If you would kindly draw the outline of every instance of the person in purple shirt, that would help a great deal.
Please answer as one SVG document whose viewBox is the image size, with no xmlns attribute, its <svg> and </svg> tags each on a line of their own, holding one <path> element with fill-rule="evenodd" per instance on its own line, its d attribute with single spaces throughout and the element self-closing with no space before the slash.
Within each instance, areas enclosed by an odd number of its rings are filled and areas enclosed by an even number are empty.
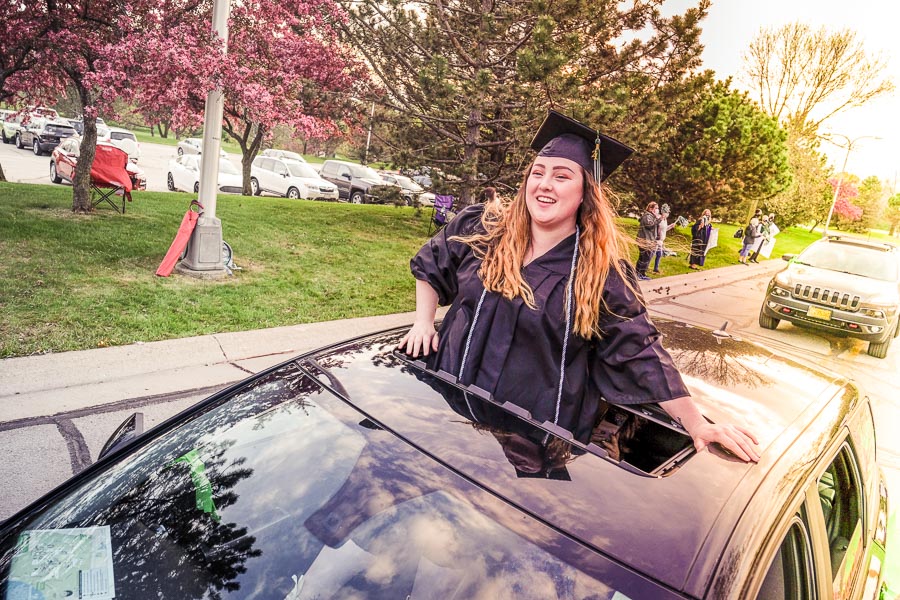
<svg viewBox="0 0 900 600">
<path fill-rule="evenodd" d="M 745 461 L 758 461 L 755 436 L 738 425 L 709 423 L 698 410 L 647 312 L 628 253 L 630 240 L 617 226 L 616 213 L 600 183 L 633 152 L 629 147 L 552 110 L 531 144 L 540 153 L 527 170 L 517 196 L 507 204 L 474 205 L 463 210 L 416 254 L 410 265 L 416 281 L 416 315 L 414 324 L 398 346 L 414 358 L 423 354 L 430 369 L 448 371 L 464 385 L 475 385 L 502 401 L 510 401 L 529 411 L 538 422 L 550 421 L 570 431 L 580 441 L 587 442 L 597 421 L 602 400 L 615 404 L 659 403 L 691 436 L 698 451 L 715 442 Z M 434 324 L 437 305 L 451 305 L 437 333 Z"/>
</svg>

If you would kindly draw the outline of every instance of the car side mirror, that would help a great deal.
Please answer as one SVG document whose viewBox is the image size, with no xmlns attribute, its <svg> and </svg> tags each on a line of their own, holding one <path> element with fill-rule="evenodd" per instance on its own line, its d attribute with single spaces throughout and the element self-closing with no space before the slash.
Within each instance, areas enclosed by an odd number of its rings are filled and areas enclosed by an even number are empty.
<svg viewBox="0 0 900 600">
<path fill-rule="evenodd" d="M 128 445 L 140 436 L 144 432 L 143 413 L 139 412 L 135 412 L 117 427 L 117 428 L 103 446 L 98 456 L 98 460 Z"/>
<path fill-rule="evenodd" d="M 341 177 L 349 181 L 353 180 L 352 179 L 352 175 L 348 173 L 345 173 L 341 174 Z"/>
<path fill-rule="evenodd" d="M 794 254 L 786 254 L 782 255 L 782 260 L 789 262 L 794 259 L 796 255 Z"/>
</svg>

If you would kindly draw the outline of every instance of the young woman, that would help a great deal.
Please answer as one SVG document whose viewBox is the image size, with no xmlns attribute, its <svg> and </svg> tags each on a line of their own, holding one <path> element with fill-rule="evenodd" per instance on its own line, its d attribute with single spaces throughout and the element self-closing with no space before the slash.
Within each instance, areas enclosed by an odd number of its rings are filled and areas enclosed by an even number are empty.
<svg viewBox="0 0 900 600">
<path fill-rule="evenodd" d="M 527 170 L 520 191 L 508 205 L 472 206 L 463 211 L 420 250 L 410 263 L 416 280 L 416 320 L 399 346 L 412 356 L 426 355 L 430 367 L 452 373 L 465 385 L 475 384 L 501 401 L 510 401 L 530 411 L 537 422 L 550 421 L 568 429 L 581 441 L 588 440 L 597 419 L 601 397 L 613 404 L 658 403 L 684 426 L 698 450 L 715 441 L 745 461 L 758 461 L 754 436 L 738 426 L 709 423 L 699 412 L 646 311 L 627 252 L 629 241 L 616 226 L 614 210 L 598 183 L 631 153 L 627 147 L 559 114 L 552 112 L 531 145 L 541 152 Z M 437 304 L 451 304 L 438 334 L 434 328 Z M 603 150 L 600 165 L 591 160 L 599 145 Z"/>
</svg>

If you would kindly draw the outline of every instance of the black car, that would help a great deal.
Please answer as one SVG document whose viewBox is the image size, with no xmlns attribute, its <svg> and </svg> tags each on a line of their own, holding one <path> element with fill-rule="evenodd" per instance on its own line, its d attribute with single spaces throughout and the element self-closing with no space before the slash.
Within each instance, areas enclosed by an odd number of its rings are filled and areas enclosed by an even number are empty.
<svg viewBox="0 0 900 600">
<path fill-rule="evenodd" d="M 16 134 L 15 143 L 17 148 L 31 148 L 34 154 L 39 156 L 46 152 L 50 152 L 57 147 L 62 139 L 77 135 L 76 130 L 68 123 L 52 121 L 47 121 L 34 126 L 21 128 Z"/>
<path fill-rule="evenodd" d="M 405 329 L 382 332 L 302 355 L 222 391 L 142 435 L 134 418 L 110 439 L 97 463 L 0 525 L 0 590 L 5 598 L 62 597 L 88 589 L 94 598 L 291 598 L 583 598 L 606 599 L 873 598 L 880 588 L 888 516 L 886 491 L 877 462 L 872 411 L 868 399 L 850 382 L 724 334 L 662 320 L 657 323 L 697 402 L 709 419 L 745 423 L 760 438 L 761 462 L 749 465 L 719 450 L 697 453 L 685 432 L 656 405 L 606 406 L 587 445 L 552 423 L 537 423 L 511 399 L 493 398 L 475 387 L 461 388 L 451 374 L 430 371 L 394 349 Z"/>
<path fill-rule="evenodd" d="M 775 329 L 782 320 L 804 327 L 812 328 L 868 341 L 867 354 L 877 358 L 885 358 L 891 343 L 900 333 L 900 250 L 893 245 L 837 235 L 833 235 L 815 241 L 797 256 L 790 254 L 782 256 L 789 264 L 770 281 L 759 315 L 759 325 L 766 329 Z"/>
</svg>

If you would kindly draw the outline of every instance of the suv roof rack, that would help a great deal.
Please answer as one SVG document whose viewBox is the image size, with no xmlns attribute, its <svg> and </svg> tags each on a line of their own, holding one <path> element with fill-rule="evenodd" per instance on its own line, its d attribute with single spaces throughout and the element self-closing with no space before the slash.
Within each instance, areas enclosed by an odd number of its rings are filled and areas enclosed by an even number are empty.
<svg viewBox="0 0 900 600">
<path fill-rule="evenodd" d="M 858 245 L 890 252 L 894 252 L 898 250 L 896 246 L 888 242 L 876 240 L 866 239 L 838 234 L 833 234 L 829 233 L 826 238 L 828 241 Z"/>
</svg>

